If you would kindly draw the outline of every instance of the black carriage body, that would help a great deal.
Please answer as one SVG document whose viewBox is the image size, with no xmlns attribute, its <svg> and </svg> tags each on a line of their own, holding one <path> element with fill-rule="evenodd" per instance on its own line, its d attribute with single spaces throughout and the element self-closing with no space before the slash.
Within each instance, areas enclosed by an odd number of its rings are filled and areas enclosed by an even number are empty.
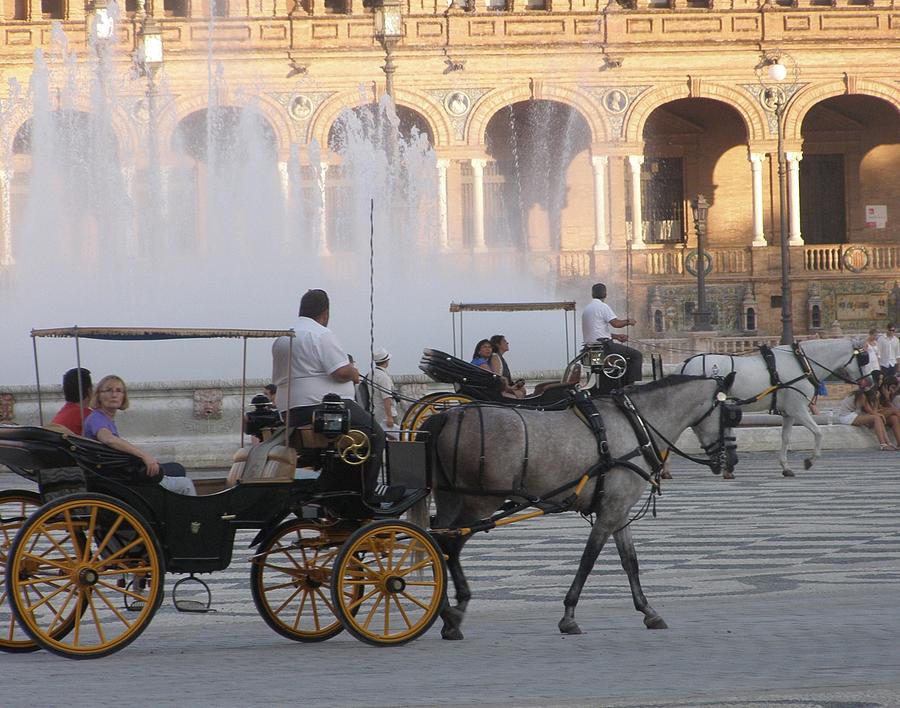
<svg viewBox="0 0 900 708">
<path fill-rule="evenodd" d="M 273 528 L 299 504 L 304 494 L 304 481 L 241 484 L 207 496 L 187 496 L 174 493 L 159 485 L 159 478 L 147 478 L 143 463 L 132 455 L 114 450 L 98 442 L 72 435 L 36 427 L 0 426 L 0 461 L 21 475 L 38 483 L 45 499 L 56 498 L 62 494 L 83 491 L 109 495 L 131 506 L 148 522 L 163 549 L 166 571 L 180 573 L 204 573 L 225 569 L 231 562 L 235 532 L 242 528 L 263 530 Z"/>
</svg>

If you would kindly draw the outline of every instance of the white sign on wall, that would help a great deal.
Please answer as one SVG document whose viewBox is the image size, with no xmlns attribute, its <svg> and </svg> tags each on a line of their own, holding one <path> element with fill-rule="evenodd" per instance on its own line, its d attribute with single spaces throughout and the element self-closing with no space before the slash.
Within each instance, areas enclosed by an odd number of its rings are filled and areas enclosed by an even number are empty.
<svg viewBox="0 0 900 708">
<path fill-rule="evenodd" d="M 887 213 L 887 209 L 886 205 L 866 205 L 865 210 L 865 214 L 866 226 L 878 229 L 882 229 L 886 228 Z"/>
</svg>

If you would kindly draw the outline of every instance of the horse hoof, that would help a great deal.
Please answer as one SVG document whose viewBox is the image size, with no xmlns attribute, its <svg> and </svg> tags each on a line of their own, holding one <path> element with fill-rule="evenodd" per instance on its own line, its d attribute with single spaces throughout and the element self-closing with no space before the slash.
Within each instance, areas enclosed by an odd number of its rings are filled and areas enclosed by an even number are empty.
<svg viewBox="0 0 900 708">
<path fill-rule="evenodd" d="M 659 616 L 653 617 L 644 617 L 644 623 L 647 628 L 653 630 L 663 629 L 667 629 L 668 627 L 663 618 Z"/>
<path fill-rule="evenodd" d="M 671 473 L 667 471 L 663 471 L 660 475 L 662 479 L 672 479 L 672 477 Z"/>
<path fill-rule="evenodd" d="M 571 635 L 578 635 L 583 633 L 577 623 L 573 619 L 564 619 L 559 622 L 558 626 L 561 633 Z"/>
<path fill-rule="evenodd" d="M 722 475 L 723 479 L 725 479 L 730 480 L 735 478 L 734 472 L 730 470 L 726 470 Z"/>
<path fill-rule="evenodd" d="M 795 477 L 795 473 L 790 469 L 784 469 L 782 473 L 784 477 Z"/>
<path fill-rule="evenodd" d="M 807 471 L 808 470 L 813 466 L 813 460 L 810 458 L 808 458 L 804 460 L 804 467 Z"/>
<path fill-rule="evenodd" d="M 464 640 L 464 635 L 458 627 L 444 627 L 441 631 L 442 639 L 451 641 L 460 640 Z"/>
</svg>

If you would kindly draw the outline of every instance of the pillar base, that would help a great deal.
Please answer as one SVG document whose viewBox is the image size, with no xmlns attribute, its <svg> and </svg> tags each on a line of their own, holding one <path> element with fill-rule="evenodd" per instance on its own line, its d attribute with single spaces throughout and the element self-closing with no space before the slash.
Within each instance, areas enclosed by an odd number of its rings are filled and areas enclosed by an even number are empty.
<svg viewBox="0 0 900 708">
<path fill-rule="evenodd" d="M 752 247 L 757 248 L 767 247 L 769 245 L 764 237 L 760 240 L 754 240 L 751 245 Z"/>
</svg>

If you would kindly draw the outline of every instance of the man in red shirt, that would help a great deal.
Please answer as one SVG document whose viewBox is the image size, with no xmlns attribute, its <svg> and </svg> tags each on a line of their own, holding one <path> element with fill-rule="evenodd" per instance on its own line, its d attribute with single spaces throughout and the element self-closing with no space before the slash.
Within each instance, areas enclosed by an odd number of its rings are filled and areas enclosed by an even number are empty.
<svg viewBox="0 0 900 708">
<path fill-rule="evenodd" d="M 90 370 L 73 368 L 64 373 L 63 380 L 63 394 L 66 402 L 53 418 L 51 423 L 63 426 L 78 435 L 83 435 L 83 421 L 93 410 L 87 406 L 93 392 Z"/>
</svg>

